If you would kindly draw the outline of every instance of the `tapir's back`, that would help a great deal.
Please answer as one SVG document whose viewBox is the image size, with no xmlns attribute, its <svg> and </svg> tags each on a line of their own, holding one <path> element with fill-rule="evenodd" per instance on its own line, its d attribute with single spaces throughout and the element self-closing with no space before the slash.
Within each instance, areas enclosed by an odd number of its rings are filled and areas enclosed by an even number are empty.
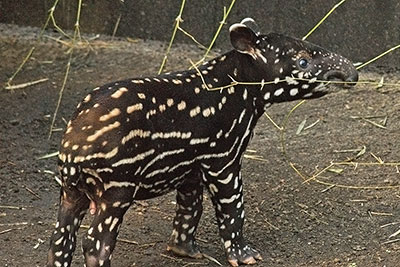
<svg viewBox="0 0 400 267">
<path fill-rule="evenodd" d="M 116 160 L 142 153 L 141 149 L 155 148 L 159 152 L 166 149 L 172 142 L 177 147 L 185 147 L 191 144 L 202 143 L 198 138 L 214 136 L 219 130 L 225 131 L 230 129 L 224 129 L 241 108 L 245 108 L 246 104 L 240 103 L 242 107 L 237 106 L 233 89 L 225 90 L 208 90 L 230 81 L 225 73 L 213 68 L 217 63 L 214 59 L 213 63 L 205 64 L 196 70 L 180 72 L 148 78 L 131 79 L 108 84 L 94 89 L 78 106 L 67 127 L 61 146 L 59 158 L 61 163 L 72 163 L 90 165 L 99 165 L 103 158 L 108 165 L 116 164 Z M 219 81 L 218 76 L 224 77 L 224 81 Z M 204 83 L 202 79 L 207 79 L 208 85 Z M 227 117 L 227 109 L 231 110 Z M 217 75 L 209 74 L 213 72 Z"/>
</svg>

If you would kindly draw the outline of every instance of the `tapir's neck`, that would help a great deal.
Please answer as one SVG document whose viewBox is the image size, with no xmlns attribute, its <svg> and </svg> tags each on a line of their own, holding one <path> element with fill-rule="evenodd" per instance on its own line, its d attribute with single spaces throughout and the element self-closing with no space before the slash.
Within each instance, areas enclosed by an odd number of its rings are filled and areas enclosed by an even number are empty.
<svg viewBox="0 0 400 267">
<path fill-rule="evenodd" d="M 253 59 L 250 55 L 239 52 L 235 50 L 233 50 L 208 62 L 200 68 L 206 69 L 213 65 L 212 70 L 208 73 L 209 77 L 216 77 L 220 81 L 216 84 L 210 83 L 215 87 L 221 87 L 229 90 L 230 86 L 228 85 L 234 85 L 235 89 L 235 93 L 237 97 L 242 98 L 245 93 L 247 96 L 246 100 L 248 102 L 247 106 L 252 108 L 259 116 L 263 113 L 264 109 L 271 104 L 270 99 L 267 100 L 263 98 L 269 89 L 267 85 L 261 85 L 262 79 L 254 67 L 255 64 L 265 64 Z M 267 78 L 268 73 L 264 74 Z"/>
<path fill-rule="evenodd" d="M 225 95 L 229 95 L 229 99 L 238 98 L 235 102 L 245 107 L 248 111 L 257 115 L 262 114 L 264 108 L 265 102 L 260 95 L 260 85 L 241 84 L 241 82 L 261 82 L 261 80 L 253 70 L 252 65 L 256 64 L 251 56 L 233 50 L 208 61 L 197 67 L 193 67 L 189 70 L 181 72 L 177 72 L 169 74 L 165 74 L 165 77 L 182 84 L 189 82 L 193 88 L 198 88 L 204 93 L 208 95 L 206 99 L 210 99 L 214 97 L 221 98 Z M 192 88 L 185 87 L 192 92 Z"/>
<path fill-rule="evenodd" d="M 254 73 L 253 69 L 254 61 L 249 55 L 245 54 L 232 50 L 216 58 L 205 63 L 199 67 L 199 70 L 208 70 L 207 75 L 202 77 L 210 76 L 209 77 L 216 78 L 222 82 L 220 86 L 227 86 L 235 82 L 249 82 L 258 81 L 256 73 Z"/>
<path fill-rule="evenodd" d="M 206 89 L 215 90 L 219 88 L 227 89 L 234 81 L 237 81 L 240 67 L 240 62 L 237 57 L 237 51 L 231 51 L 224 54 L 206 62 L 197 68 L 193 68 L 190 72 L 194 72 L 201 80 L 207 87 Z"/>
</svg>

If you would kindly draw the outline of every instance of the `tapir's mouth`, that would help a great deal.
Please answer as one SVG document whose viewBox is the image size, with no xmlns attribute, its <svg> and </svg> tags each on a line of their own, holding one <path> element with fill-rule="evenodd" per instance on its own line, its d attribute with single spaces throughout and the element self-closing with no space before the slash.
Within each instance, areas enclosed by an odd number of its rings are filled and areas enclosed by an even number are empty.
<svg viewBox="0 0 400 267">
<path fill-rule="evenodd" d="M 329 85 L 326 84 L 329 82 L 322 82 L 324 83 L 319 83 L 316 87 L 312 89 L 312 95 L 311 93 L 309 97 L 304 97 L 307 99 L 312 99 L 321 97 L 331 92 L 332 92 L 332 90 Z"/>
<path fill-rule="evenodd" d="M 321 80 L 325 81 L 320 83 L 316 87 L 312 89 L 312 94 L 309 98 L 318 98 L 323 96 L 329 93 L 332 93 L 338 91 L 343 88 L 347 89 L 355 85 L 358 80 L 358 74 L 356 73 L 351 75 L 347 75 L 341 71 L 332 70 L 324 74 Z"/>
<path fill-rule="evenodd" d="M 346 71 L 338 70 L 331 70 L 322 75 L 321 80 L 325 81 L 320 83 L 316 87 L 312 89 L 312 95 L 308 98 L 317 98 L 322 96 L 328 93 L 331 93 L 343 87 L 348 88 L 355 85 L 358 80 L 358 73 L 356 69 L 352 68 Z M 340 83 L 334 83 L 338 81 Z"/>
</svg>

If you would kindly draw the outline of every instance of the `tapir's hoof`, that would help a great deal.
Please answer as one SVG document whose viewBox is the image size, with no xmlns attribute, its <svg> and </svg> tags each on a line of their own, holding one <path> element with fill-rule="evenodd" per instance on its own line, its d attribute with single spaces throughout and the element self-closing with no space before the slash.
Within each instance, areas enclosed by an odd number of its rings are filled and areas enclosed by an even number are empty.
<svg viewBox="0 0 400 267">
<path fill-rule="evenodd" d="M 240 250 L 240 254 L 237 249 L 228 254 L 228 260 L 231 265 L 231 266 L 236 267 L 240 265 L 241 264 L 252 265 L 257 263 L 257 260 L 262 260 L 262 258 L 260 254 L 255 250 L 251 248 L 247 245 L 242 249 Z"/>
<path fill-rule="evenodd" d="M 203 257 L 202 253 L 200 251 L 194 243 L 195 242 L 187 242 L 189 243 L 175 244 L 168 244 L 167 249 L 167 251 L 170 251 L 177 255 L 187 257 L 196 258 L 194 259 L 199 259 Z"/>
</svg>

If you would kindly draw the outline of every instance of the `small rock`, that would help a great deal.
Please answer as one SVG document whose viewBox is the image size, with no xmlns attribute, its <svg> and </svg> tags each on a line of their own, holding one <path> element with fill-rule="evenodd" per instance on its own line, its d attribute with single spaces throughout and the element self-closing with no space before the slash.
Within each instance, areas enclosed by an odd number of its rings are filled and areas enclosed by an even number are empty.
<svg viewBox="0 0 400 267">
<path fill-rule="evenodd" d="M 15 119 L 14 120 L 10 120 L 10 123 L 12 126 L 16 126 L 20 124 L 20 121 Z"/>
</svg>

